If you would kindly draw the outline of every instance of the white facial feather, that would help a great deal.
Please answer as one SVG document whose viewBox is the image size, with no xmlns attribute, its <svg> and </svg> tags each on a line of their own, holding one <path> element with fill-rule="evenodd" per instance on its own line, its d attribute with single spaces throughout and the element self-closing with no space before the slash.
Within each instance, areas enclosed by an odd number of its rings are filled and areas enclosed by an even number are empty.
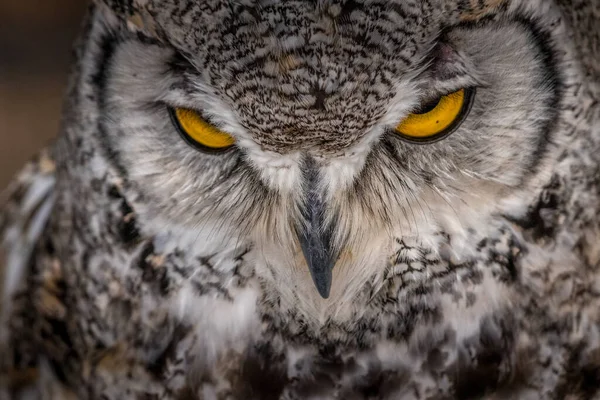
<svg viewBox="0 0 600 400">
<path fill-rule="evenodd" d="M 435 254 L 461 261 L 470 257 L 469 229 L 485 230 L 488 216 L 501 212 L 537 187 L 545 161 L 534 159 L 543 124 L 552 117 L 550 107 L 543 104 L 553 95 L 544 77 L 543 55 L 531 33 L 519 23 L 500 23 L 469 28 L 460 27 L 442 34 L 443 48 L 432 46 L 418 57 L 420 61 L 387 84 L 382 80 L 368 88 L 369 70 L 338 86 L 347 73 L 343 64 L 331 57 L 304 61 L 320 67 L 330 75 L 319 76 L 319 86 L 325 93 L 340 90 L 339 102 L 347 101 L 351 108 L 361 90 L 371 90 L 362 100 L 369 103 L 374 95 L 391 95 L 387 105 L 353 143 L 332 153 L 315 145 L 276 149 L 269 128 L 275 119 L 285 124 L 306 123 L 318 118 L 317 112 L 302 108 L 317 101 L 309 83 L 280 81 L 280 68 L 287 68 L 300 79 L 307 78 L 297 54 L 282 61 L 265 60 L 264 71 L 243 82 L 232 71 L 251 60 L 240 59 L 218 71 L 183 72 L 165 67 L 175 56 L 172 50 L 130 41 L 121 45 L 114 56 L 107 101 L 111 116 L 111 139 L 123 149 L 120 157 L 134 182 L 153 200 L 138 207 L 148 221 L 149 231 L 166 223 L 179 224 L 203 237 L 230 238 L 233 243 L 256 246 L 257 268 L 291 306 L 300 296 L 304 312 L 319 321 L 332 315 L 350 315 L 352 298 L 369 282 L 381 282 L 397 237 L 413 238 Z M 343 254 L 334 269 L 334 282 L 331 301 L 321 301 L 315 292 L 295 232 L 304 198 L 301 167 L 305 154 L 313 155 L 320 166 L 320 188 L 328 202 L 326 221 L 336 223 L 333 246 Z M 422 146 L 401 142 L 393 128 L 431 93 L 442 94 L 472 85 L 478 87 L 473 108 L 456 132 L 443 141 Z M 198 110 L 216 126 L 236 139 L 237 149 L 222 155 L 203 154 L 189 147 L 178 136 L 161 104 Z M 357 127 L 362 117 L 331 110 L 330 118 L 337 123 L 340 139 Z M 298 107 L 275 103 L 271 109 L 258 102 L 297 95 Z M 291 38 L 280 49 L 297 49 L 307 45 Z M 452 236 L 452 246 L 442 249 L 441 232 Z M 261 123 L 259 132 L 250 123 L 249 111 Z M 202 61 L 188 54 L 187 60 L 198 69 Z M 225 88 L 217 79 L 230 77 L 231 88 Z M 376 54 L 370 62 L 382 62 Z M 541 166 L 530 174 L 532 164 Z M 299 144 L 304 132 L 298 131 Z"/>
</svg>

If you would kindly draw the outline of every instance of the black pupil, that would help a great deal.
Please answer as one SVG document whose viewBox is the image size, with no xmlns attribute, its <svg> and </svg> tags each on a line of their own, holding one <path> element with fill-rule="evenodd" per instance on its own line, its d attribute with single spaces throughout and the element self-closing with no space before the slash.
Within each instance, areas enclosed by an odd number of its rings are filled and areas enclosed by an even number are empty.
<svg viewBox="0 0 600 400">
<path fill-rule="evenodd" d="M 441 96 L 440 98 L 435 99 L 424 104 L 417 109 L 414 113 L 415 114 L 425 114 L 431 111 L 437 107 L 441 100 Z"/>
</svg>

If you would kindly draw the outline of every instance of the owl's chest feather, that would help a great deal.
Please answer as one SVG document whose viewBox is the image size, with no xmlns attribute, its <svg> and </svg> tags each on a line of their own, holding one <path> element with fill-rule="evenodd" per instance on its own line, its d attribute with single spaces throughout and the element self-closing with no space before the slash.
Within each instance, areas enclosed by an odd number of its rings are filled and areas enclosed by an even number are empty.
<svg viewBox="0 0 600 400">
<path fill-rule="evenodd" d="M 578 393 L 587 389 L 585 380 L 571 378 L 596 372 L 597 325 L 599 304 L 593 265 L 593 225 L 578 242 L 582 253 L 573 251 L 567 236 L 547 248 L 519 235 L 541 235 L 535 229 L 522 231 L 505 226 L 494 237 L 476 241 L 475 257 L 459 264 L 424 251 L 415 252 L 411 243 L 401 242 L 385 275 L 366 282 L 347 309 L 314 319 L 300 304 L 278 294 L 271 281 L 257 273 L 255 249 L 236 245 L 226 251 L 207 252 L 214 243 L 205 242 L 190 246 L 189 238 L 170 232 L 148 237 L 138 217 L 119 190 L 108 182 L 106 187 L 98 184 L 98 193 L 107 193 L 101 211 L 90 218 L 91 197 L 59 198 L 51 221 L 38 244 L 26 293 L 16 301 L 12 347 L 24 365 L 35 360 L 30 343 L 37 343 L 57 380 L 87 393 L 118 399 L 150 394 L 160 398 L 271 398 L 432 398 L 464 398 L 497 392 L 500 398 L 544 398 L 540 393 Z M 539 213 L 548 225 L 554 224 L 558 199 L 549 195 L 540 200 Z"/>
<path fill-rule="evenodd" d="M 198 256 L 187 251 L 169 235 L 145 239 L 135 227 L 135 217 L 127 207 L 119 206 L 111 225 L 118 235 L 84 235 L 79 230 L 61 244 L 75 250 L 68 259 L 61 259 L 57 253 L 43 252 L 37 257 L 42 285 L 35 284 L 33 304 L 48 357 L 53 360 L 54 373 L 68 383 L 111 398 L 122 398 L 125 390 L 171 398 L 185 393 L 201 398 L 263 398 L 308 398 L 312 396 L 340 398 L 368 393 L 391 398 L 426 398 L 480 390 L 510 382 L 519 350 L 520 313 L 509 310 L 516 297 L 510 263 L 515 260 L 500 257 L 496 262 L 481 261 L 448 266 L 433 279 L 416 279 L 415 271 L 400 267 L 376 285 L 367 285 L 355 298 L 352 312 L 333 314 L 321 321 L 311 320 L 301 308 L 282 299 L 254 269 L 252 249 L 238 249 L 216 256 Z M 481 374 L 481 389 L 468 384 L 476 374 Z M 52 241 L 55 226 L 51 222 L 46 239 Z M 489 246 L 515 251 L 499 241 Z M 94 250 L 87 241 L 96 236 Z M 113 252 L 102 250 L 111 244 Z"/>
</svg>

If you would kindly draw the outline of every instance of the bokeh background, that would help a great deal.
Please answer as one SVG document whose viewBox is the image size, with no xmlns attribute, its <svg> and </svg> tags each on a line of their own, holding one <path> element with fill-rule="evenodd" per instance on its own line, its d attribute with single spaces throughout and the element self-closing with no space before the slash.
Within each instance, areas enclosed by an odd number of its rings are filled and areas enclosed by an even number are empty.
<svg viewBox="0 0 600 400">
<path fill-rule="evenodd" d="M 50 142 L 57 133 L 60 119 L 61 105 L 71 57 L 72 44 L 81 24 L 81 18 L 88 4 L 88 0 L 0 0 L 0 190 L 5 187 L 13 174 L 40 148 Z"/>
</svg>

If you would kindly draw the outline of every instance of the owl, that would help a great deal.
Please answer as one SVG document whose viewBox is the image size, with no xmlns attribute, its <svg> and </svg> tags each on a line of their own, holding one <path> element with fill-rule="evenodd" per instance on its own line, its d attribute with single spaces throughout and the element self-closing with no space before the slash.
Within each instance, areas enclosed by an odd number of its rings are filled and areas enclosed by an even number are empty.
<svg viewBox="0 0 600 400">
<path fill-rule="evenodd" d="M 600 4 L 594 0 L 98 0 L 90 5 L 77 42 L 59 138 L 24 167 L 0 199 L 2 295 L 0 302 L 0 399 L 259 399 L 392 399 L 591 399 L 600 397 Z"/>
</svg>

